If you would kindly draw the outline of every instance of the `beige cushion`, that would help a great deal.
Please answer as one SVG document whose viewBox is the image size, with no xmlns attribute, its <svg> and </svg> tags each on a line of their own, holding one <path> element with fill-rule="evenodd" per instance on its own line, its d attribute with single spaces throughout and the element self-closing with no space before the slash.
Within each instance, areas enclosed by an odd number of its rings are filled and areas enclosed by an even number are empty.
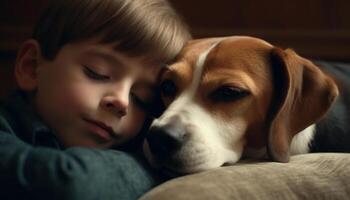
<svg viewBox="0 0 350 200">
<path fill-rule="evenodd" d="M 163 200 L 167 199 L 174 200 L 199 200 L 208 199 L 212 200 L 241 199 L 247 199 L 251 200 L 260 199 L 308 199 L 312 200 L 317 199 L 326 199 L 337 200 L 350 199 L 350 154 L 332 153 L 319 153 L 317 154 L 308 154 L 292 156 L 289 163 L 263 162 L 256 162 L 240 163 L 233 166 L 223 167 L 196 174 L 185 176 L 171 180 L 155 188 L 143 196 L 140 200 Z"/>
</svg>

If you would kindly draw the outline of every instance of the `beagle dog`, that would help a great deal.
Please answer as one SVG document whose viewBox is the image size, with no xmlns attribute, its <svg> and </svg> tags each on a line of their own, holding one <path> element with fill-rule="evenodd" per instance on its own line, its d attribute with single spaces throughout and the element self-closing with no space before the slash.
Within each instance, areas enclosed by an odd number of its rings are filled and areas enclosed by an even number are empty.
<svg viewBox="0 0 350 200">
<path fill-rule="evenodd" d="M 165 111 L 159 118 L 154 120 L 144 143 L 144 151 L 148 159 L 153 166 L 181 174 L 193 173 L 235 163 L 244 158 L 268 158 L 273 161 L 282 162 L 288 162 L 290 155 L 312 152 L 350 152 L 350 68 L 319 68 L 312 62 L 299 56 L 291 49 L 283 50 L 257 38 L 242 36 L 200 39 L 189 42 L 173 64 L 169 66 L 162 75 L 160 87 L 162 100 L 166 107 Z"/>
</svg>

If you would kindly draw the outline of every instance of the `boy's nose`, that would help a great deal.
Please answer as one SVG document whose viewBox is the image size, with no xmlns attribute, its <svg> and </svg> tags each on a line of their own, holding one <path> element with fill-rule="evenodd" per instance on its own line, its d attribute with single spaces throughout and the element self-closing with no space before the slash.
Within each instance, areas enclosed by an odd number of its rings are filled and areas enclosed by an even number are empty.
<svg viewBox="0 0 350 200">
<path fill-rule="evenodd" d="M 102 102 L 101 102 L 103 107 L 106 109 L 111 111 L 119 117 L 122 117 L 126 115 L 127 113 L 129 101 L 129 97 L 125 95 L 119 95 L 115 94 L 117 95 L 111 95 L 103 97 Z"/>
</svg>

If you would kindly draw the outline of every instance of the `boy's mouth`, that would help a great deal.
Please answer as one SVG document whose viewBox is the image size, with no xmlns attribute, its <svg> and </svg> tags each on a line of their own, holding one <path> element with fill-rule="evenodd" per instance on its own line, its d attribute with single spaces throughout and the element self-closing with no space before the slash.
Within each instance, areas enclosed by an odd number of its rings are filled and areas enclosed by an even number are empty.
<svg viewBox="0 0 350 200">
<path fill-rule="evenodd" d="M 114 131 L 111 126 L 109 126 L 106 124 L 100 121 L 95 120 L 87 118 L 83 118 L 83 120 L 87 122 L 89 126 L 89 130 L 93 133 L 95 134 L 104 140 L 109 141 L 112 139 L 118 138 L 118 134 L 114 132 Z"/>
</svg>

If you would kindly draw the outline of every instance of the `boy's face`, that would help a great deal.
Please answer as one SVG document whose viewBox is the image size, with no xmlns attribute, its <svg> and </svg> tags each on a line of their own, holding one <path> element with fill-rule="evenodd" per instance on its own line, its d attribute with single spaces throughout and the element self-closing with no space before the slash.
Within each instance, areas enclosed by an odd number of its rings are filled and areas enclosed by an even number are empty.
<svg viewBox="0 0 350 200">
<path fill-rule="evenodd" d="M 141 129 L 145 120 L 146 114 L 146 109 L 154 99 L 154 86 L 156 82 L 157 75 L 160 70 L 160 65 L 154 65 L 152 66 L 141 59 L 131 58 L 114 50 L 111 45 L 102 44 L 92 41 L 84 41 L 84 42 L 68 44 L 63 47 L 52 61 L 42 60 L 38 63 L 37 71 L 36 104 L 39 113 L 46 123 L 56 131 L 57 136 L 65 146 L 82 146 L 104 148 L 123 143 L 135 136 Z"/>
</svg>

